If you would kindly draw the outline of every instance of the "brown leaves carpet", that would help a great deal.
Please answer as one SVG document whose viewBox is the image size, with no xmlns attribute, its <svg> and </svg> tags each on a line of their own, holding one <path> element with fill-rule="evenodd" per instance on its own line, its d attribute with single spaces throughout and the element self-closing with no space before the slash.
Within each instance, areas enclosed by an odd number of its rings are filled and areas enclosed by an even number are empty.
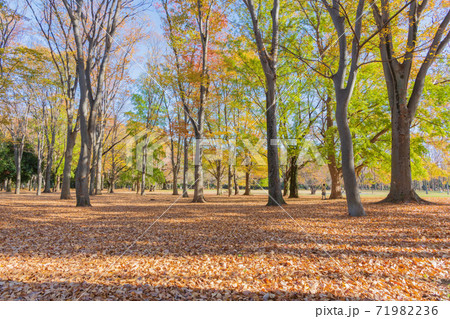
<svg viewBox="0 0 450 319">
<path fill-rule="evenodd" d="M 192 204 L 189 199 L 173 196 L 153 193 L 143 197 L 128 193 L 109 194 L 93 197 L 91 208 L 75 208 L 73 200 L 61 202 L 57 194 L 45 194 L 39 198 L 30 193 L 15 195 L 2 192 L 0 196 L 0 300 L 337 300 L 450 300 L 449 249 L 450 199 L 431 199 L 440 205 L 403 205 L 374 204 L 374 199 L 366 199 L 367 218 L 347 218 L 344 201 L 322 201 L 305 196 L 297 200 L 289 200 L 284 212 L 280 207 L 265 207 L 266 196 L 207 196 L 207 204 Z"/>
</svg>

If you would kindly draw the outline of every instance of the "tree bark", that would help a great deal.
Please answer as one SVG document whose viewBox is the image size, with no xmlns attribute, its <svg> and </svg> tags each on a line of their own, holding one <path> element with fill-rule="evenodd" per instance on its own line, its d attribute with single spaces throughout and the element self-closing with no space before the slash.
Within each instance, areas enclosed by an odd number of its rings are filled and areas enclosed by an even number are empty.
<svg viewBox="0 0 450 319">
<path fill-rule="evenodd" d="M 172 188 L 173 190 L 172 195 L 179 195 L 178 190 L 178 175 L 179 167 L 177 163 L 173 168 L 172 172 L 173 174 L 173 183 Z"/>
<path fill-rule="evenodd" d="M 84 55 L 83 47 L 82 32 L 80 28 L 81 19 L 85 19 L 82 15 L 83 5 L 83 1 L 78 1 L 76 11 L 73 11 L 67 0 L 63 0 L 65 6 L 71 18 L 73 26 L 72 28 L 76 44 L 77 54 L 77 70 L 79 78 L 79 92 L 80 96 L 78 113 L 79 117 L 81 141 L 80 152 L 76 174 L 75 183 L 76 181 L 76 206 L 82 207 L 91 206 L 89 195 L 89 174 L 92 142 L 88 127 L 88 116 L 87 85 Z"/>
<path fill-rule="evenodd" d="M 344 184 L 349 215 L 355 217 L 364 216 L 365 212 L 361 202 L 354 164 L 354 158 L 352 138 L 347 119 L 347 107 L 350 93 L 346 96 L 337 95 L 336 118 L 341 145 L 342 163 L 342 172 L 344 180 Z"/>
<path fill-rule="evenodd" d="M 236 166 L 235 168 L 234 166 L 233 171 L 233 176 L 234 186 L 235 192 L 234 190 L 234 195 L 239 195 L 239 186 L 237 182 Z"/>
<path fill-rule="evenodd" d="M 103 141 L 103 136 L 104 128 L 103 124 L 101 124 L 100 133 L 98 144 L 97 155 L 96 176 L 96 180 L 95 193 L 96 195 L 100 195 L 102 194 L 103 186 L 103 175 L 102 173 L 103 169 L 102 165 Z"/>
<path fill-rule="evenodd" d="M 204 109 L 206 105 L 207 96 L 210 83 L 208 65 L 209 32 L 209 24 L 210 14 L 204 15 L 202 1 L 197 0 L 197 19 L 202 50 L 202 69 L 200 79 L 200 88 L 199 107 L 197 113 L 197 121 L 196 123 L 190 115 L 191 122 L 194 128 L 196 141 L 195 150 L 194 177 L 195 180 L 194 185 L 194 189 L 193 202 L 200 203 L 204 203 L 205 201 L 203 187 L 204 189 L 204 181 L 202 161 L 203 159 L 203 148 L 202 143 L 203 135 Z"/>
<path fill-rule="evenodd" d="M 329 199 L 341 199 L 342 195 L 340 183 L 340 173 L 337 167 L 336 166 L 336 162 L 334 161 L 335 162 L 330 162 L 328 165 L 329 170 L 331 179 L 331 190 L 330 194 Z"/>
<path fill-rule="evenodd" d="M 358 67 L 359 49 L 362 26 L 362 19 L 365 1 L 359 0 L 356 12 L 357 19 L 354 24 L 351 52 L 351 59 L 348 76 L 346 80 L 346 71 L 348 67 L 348 58 L 347 54 L 348 48 L 348 44 L 345 27 L 346 19 L 341 13 L 341 9 L 339 0 L 334 0 L 330 6 L 327 1 L 323 0 L 337 33 L 339 46 L 339 64 L 337 72 L 332 77 L 335 89 L 336 103 L 336 123 L 338 128 L 341 145 L 342 165 L 342 174 L 343 174 L 347 205 L 349 215 L 354 217 L 365 216 L 365 212 L 361 202 L 356 176 L 354 160 L 352 137 L 347 119 L 348 113 L 348 106 L 354 89 Z"/>
<path fill-rule="evenodd" d="M 72 28 L 76 50 L 77 71 L 79 82 L 79 117 L 81 141 L 80 155 L 76 172 L 76 184 L 77 206 L 91 206 L 89 196 L 89 178 L 90 162 L 92 154 L 92 144 L 97 117 L 99 103 L 102 99 L 103 95 L 106 67 L 111 49 L 113 38 L 119 23 L 119 19 L 118 15 L 122 5 L 122 0 L 116 0 L 111 3 L 109 9 L 104 13 L 107 17 L 103 17 L 95 16 L 95 23 L 105 31 L 106 35 L 102 41 L 98 42 L 85 30 L 87 17 L 83 13 L 84 0 L 77 0 L 75 4 L 66 0 L 62 0 L 72 23 Z M 85 44 L 89 45 L 89 52 L 95 52 L 99 54 L 97 76 L 94 86 L 91 80 L 92 72 L 92 66 L 94 57 L 90 54 L 86 56 L 85 51 Z"/>
<path fill-rule="evenodd" d="M 91 151 L 91 140 L 88 132 L 87 123 L 86 116 L 87 118 L 87 104 L 85 99 L 85 102 L 81 104 L 79 109 L 80 115 L 80 129 L 81 141 L 80 152 L 77 169 L 76 170 L 76 206 L 84 207 L 87 206 L 91 206 L 90 202 L 89 193 L 89 174 Z"/>
<path fill-rule="evenodd" d="M 278 148 L 277 117 L 276 113 L 277 109 L 276 92 L 276 71 L 272 76 L 267 76 L 266 109 L 267 139 L 268 176 L 269 192 L 268 206 L 276 206 L 285 204 L 282 194 L 281 189 L 279 166 Z"/>
<path fill-rule="evenodd" d="M 188 146 L 187 137 L 184 137 L 184 151 L 183 170 L 183 187 L 182 185 L 183 193 L 183 197 L 187 198 L 188 197 L 189 197 L 187 189 L 187 177 L 189 167 L 188 166 Z"/>
<path fill-rule="evenodd" d="M 146 185 L 145 182 L 146 178 L 147 160 L 147 151 L 148 143 L 149 143 L 147 135 L 145 135 L 145 140 L 142 151 L 143 153 L 142 158 L 141 177 L 140 195 L 144 195 L 145 193 L 145 189 Z"/>
<path fill-rule="evenodd" d="M 77 131 L 73 130 L 71 124 L 67 129 L 67 144 L 64 157 L 65 156 L 63 172 L 63 177 L 61 191 L 60 199 L 71 199 L 70 187 L 71 181 L 71 172 L 72 168 L 73 152 L 76 140 Z"/>
<path fill-rule="evenodd" d="M 290 181 L 289 194 L 289 198 L 297 198 L 299 197 L 298 192 L 298 171 L 297 158 L 296 156 L 292 156 L 290 160 L 291 160 L 290 169 Z"/>
<path fill-rule="evenodd" d="M 54 192 L 56 192 L 60 191 L 60 187 L 61 177 L 58 173 L 57 176 L 55 178 Z"/>
<path fill-rule="evenodd" d="M 223 161 L 219 160 L 214 161 L 216 162 L 216 193 L 217 195 L 221 195 L 222 193 L 222 184 L 221 186 L 222 180 L 222 162 Z"/>
<path fill-rule="evenodd" d="M 450 41 L 450 32 L 446 29 L 450 22 L 450 9 L 446 14 L 432 38 L 427 54 L 420 67 L 413 82 L 412 90 L 409 90 L 409 85 L 414 56 L 418 43 L 417 39 L 420 20 L 426 20 L 421 15 L 429 1 L 409 1 L 408 28 L 405 50 L 404 54 L 399 54 L 394 51 L 390 8 L 388 0 L 382 0 L 380 9 L 375 3 L 372 8 L 373 15 L 378 28 L 380 40 L 379 47 L 388 94 L 391 113 L 392 141 L 391 162 L 391 186 L 390 191 L 384 202 L 423 202 L 413 189 L 412 184 L 410 159 L 410 127 L 415 115 L 424 89 L 426 75 L 439 54 L 443 51 Z"/>
<path fill-rule="evenodd" d="M 336 145 L 335 141 L 334 126 L 332 112 L 331 98 L 332 97 L 328 96 L 325 102 L 326 106 L 326 123 L 325 144 L 328 163 L 328 167 L 331 179 L 331 190 L 330 194 L 329 199 L 342 199 L 342 194 L 340 182 L 340 171 L 338 167 L 338 162 L 335 151 Z"/>
<path fill-rule="evenodd" d="M 195 153 L 194 176 L 195 181 L 194 186 L 194 191 L 193 202 L 204 203 L 205 201 L 203 191 L 204 193 L 204 180 L 202 162 L 203 152 L 203 148 L 201 138 L 202 134 L 196 134 L 195 149 L 196 149 Z"/>
<path fill-rule="evenodd" d="M 92 155 L 90 171 L 89 190 L 89 195 L 95 195 L 95 190 L 97 174 L 97 166 L 98 156 L 97 158 L 98 152 L 98 133 L 97 128 L 98 124 L 96 124 L 96 127 L 93 133 L 91 134 L 92 138 Z"/>
<path fill-rule="evenodd" d="M 111 150 L 111 171 L 109 181 L 109 193 L 114 193 L 115 184 L 116 172 L 116 163 L 114 159 L 115 157 L 115 147 L 113 146 Z M 115 135 L 115 132 L 114 133 Z"/>
<path fill-rule="evenodd" d="M 288 163 L 286 166 L 286 170 L 284 174 L 283 183 L 283 196 L 287 196 L 289 188 L 290 180 L 291 171 L 290 170 L 291 168 Z M 290 160 L 289 158 L 289 162 L 290 164 Z"/>
<path fill-rule="evenodd" d="M 408 109 L 403 105 L 393 105 L 391 116 L 392 130 L 391 163 L 391 178 L 390 191 L 384 202 L 407 202 L 412 201 L 417 202 L 421 202 L 422 200 L 413 189 L 412 184 L 412 180 L 410 158 L 410 123 Z"/>
<path fill-rule="evenodd" d="M 15 194 L 20 194 L 21 184 L 21 165 L 23 153 L 24 146 L 23 137 L 21 141 L 18 145 L 14 145 L 14 154 L 16 170 L 16 177 Z"/>
<path fill-rule="evenodd" d="M 41 134 L 39 131 L 38 138 L 37 148 L 38 150 L 38 158 L 37 177 L 37 190 L 36 195 L 39 196 L 41 195 L 41 191 L 42 185 L 41 186 L 42 180 L 42 145 Z"/>
<path fill-rule="evenodd" d="M 229 162 L 228 167 L 228 173 L 227 178 L 228 176 L 228 183 L 227 181 L 228 187 L 228 196 L 230 197 L 232 194 L 232 166 Z"/>
<path fill-rule="evenodd" d="M 47 134 L 47 165 L 45 175 L 45 182 L 44 193 L 51 193 L 51 177 L 53 162 L 54 145 L 55 143 L 56 133 L 55 128 L 51 127 L 51 139 L 49 139 Z M 52 127 L 54 125 L 53 120 L 53 116 L 51 116 Z"/>
<path fill-rule="evenodd" d="M 178 138 L 177 149 L 176 153 L 175 154 L 175 149 L 174 142 L 172 134 L 170 140 L 171 146 L 171 153 L 172 173 L 173 177 L 172 190 L 172 195 L 179 195 L 178 190 L 178 175 L 180 167 L 180 160 L 181 162 L 180 155 L 180 148 L 179 146 L 181 142 L 181 138 Z M 179 121 L 179 117 L 178 115 L 178 119 Z"/>
<path fill-rule="evenodd" d="M 250 173 L 251 172 L 247 171 L 245 173 L 245 191 L 243 195 L 250 195 L 251 191 L 250 184 Z"/>
<path fill-rule="evenodd" d="M 269 196 L 267 206 L 273 206 L 285 204 L 282 194 L 279 169 L 278 146 L 277 121 L 277 104 L 276 95 L 277 91 L 276 87 L 279 40 L 279 0 L 273 0 L 273 7 L 271 11 L 272 29 L 271 45 L 270 54 L 266 49 L 260 29 L 257 14 L 252 0 L 243 0 L 247 7 L 251 17 L 253 30 L 258 51 L 259 58 L 265 75 L 266 93 L 266 106 L 267 146 L 268 176 L 268 182 L 269 186 L 268 194 Z"/>
</svg>

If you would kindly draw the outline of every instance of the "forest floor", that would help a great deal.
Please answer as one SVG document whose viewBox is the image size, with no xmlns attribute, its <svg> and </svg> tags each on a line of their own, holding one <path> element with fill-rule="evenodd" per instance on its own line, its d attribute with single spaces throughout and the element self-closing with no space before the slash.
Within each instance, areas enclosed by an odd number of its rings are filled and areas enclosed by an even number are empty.
<svg viewBox="0 0 450 319">
<path fill-rule="evenodd" d="M 433 205 L 403 205 L 375 204 L 376 198 L 363 199 L 368 217 L 348 218 L 344 200 L 324 201 L 304 195 L 282 207 L 265 207 L 266 195 L 232 197 L 208 195 L 206 204 L 192 204 L 188 199 L 161 193 L 143 196 L 122 192 L 92 197 L 92 208 L 75 208 L 74 200 L 60 201 L 58 194 L 43 194 L 40 198 L 26 191 L 22 195 L 0 192 L 0 300 L 337 300 L 450 300 L 450 198 L 432 198 Z"/>
</svg>

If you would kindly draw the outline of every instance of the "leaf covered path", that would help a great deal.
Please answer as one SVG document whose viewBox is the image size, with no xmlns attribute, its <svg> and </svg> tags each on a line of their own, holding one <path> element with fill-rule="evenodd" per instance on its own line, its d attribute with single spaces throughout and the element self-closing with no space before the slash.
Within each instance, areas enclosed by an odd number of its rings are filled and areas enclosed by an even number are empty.
<svg viewBox="0 0 450 319">
<path fill-rule="evenodd" d="M 128 193 L 120 193 L 92 197 L 92 208 L 76 208 L 73 201 L 60 201 L 57 194 L 48 194 L 38 197 L 31 194 L 17 195 L 0 193 L 0 300 L 275 300 L 433 300 L 450 299 L 449 257 L 450 253 L 450 199 L 432 198 L 441 205 L 404 205 L 373 204 L 373 197 L 365 202 L 368 217 L 357 219 L 346 217 L 345 201 L 322 201 L 306 196 L 296 200 L 289 199 L 284 211 L 278 207 L 265 207 L 266 195 L 230 197 L 209 195 L 207 204 L 192 204 L 189 199 L 180 198 L 175 204 L 176 196 L 152 193 L 143 197 Z"/>
</svg>

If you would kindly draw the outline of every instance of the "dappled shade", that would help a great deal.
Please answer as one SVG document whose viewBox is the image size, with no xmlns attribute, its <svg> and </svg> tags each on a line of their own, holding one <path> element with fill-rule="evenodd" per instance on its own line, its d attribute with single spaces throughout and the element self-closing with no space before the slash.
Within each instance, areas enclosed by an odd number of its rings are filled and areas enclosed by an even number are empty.
<svg viewBox="0 0 450 319">
<path fill-rule="evenodd" d="M 56 193 L 38 197 L 28 194 L 17 196 L 1 193 L 0 220 L 0 300 L 57 300 L 61 299 L 164 300 L 221 299 L 229 300 L 296 299 L 430 300 L 447 299 L 449 295 L 447 262 L 449 250 L 448 232 L 450 219 L 449 200 L 439 199 L 440 205 L 408 205 L 402 211 L 391 205 L 366 202 L 368 217 L 354 220 L 347 217 L 345 201 L 323 201 L 305 196 L 289 201 L 287 207 L 266 207 L 263 195 L 228 198 L 211 195 L 209 201 L 200 207 L 181 197 L 172 207 L 174 197 L 162 194 L 141 196 L 120 192 L 114 195 L 104 195 L 93 198 L 94 208 L 75 208 L 71 202 L 58 202 Z"/>
</svg>

